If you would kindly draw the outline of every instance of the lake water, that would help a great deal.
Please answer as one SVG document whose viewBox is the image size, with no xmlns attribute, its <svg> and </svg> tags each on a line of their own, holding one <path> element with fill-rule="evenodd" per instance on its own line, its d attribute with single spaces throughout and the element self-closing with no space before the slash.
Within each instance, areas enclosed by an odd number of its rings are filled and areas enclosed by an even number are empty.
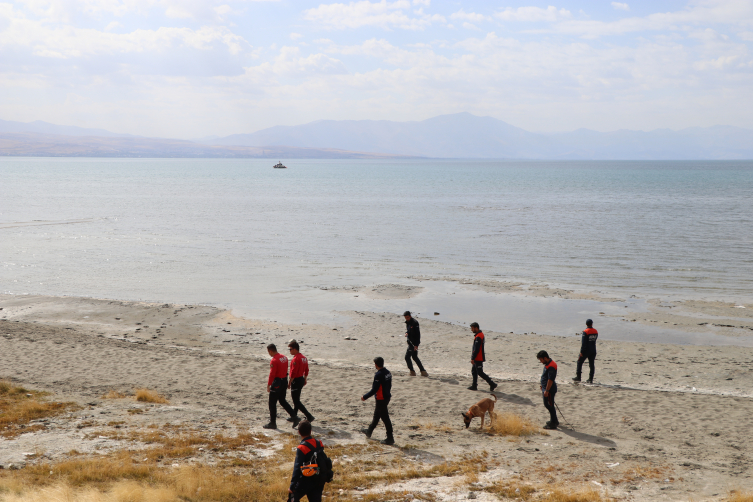
<svg viewBox="0 0 753 502">
<path fill-rule="evenodd" d="M 753 162 L 546 162 L 430 160 L 283 160 L 288 170 L 273 169 L 270 160 L 0 158 L 0 291 L 225 305 L 256 315 L 285 311 L 307 314 L 352 306 L 332 293 L 320 294 L 319 287 L 365 285 L 405 281 L 411 276 L 483 278 L 537 282 L 617 294 L 674 298 L 751 299 L 753 278 Z"/>
</svg>

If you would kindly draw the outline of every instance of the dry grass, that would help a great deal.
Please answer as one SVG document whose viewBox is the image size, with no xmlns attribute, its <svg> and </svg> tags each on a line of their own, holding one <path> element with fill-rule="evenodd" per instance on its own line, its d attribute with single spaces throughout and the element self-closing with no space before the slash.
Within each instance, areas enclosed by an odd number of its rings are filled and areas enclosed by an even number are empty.
<svg viewBox="0 0 753 502">
<path fill-rule="evenodd" d="M 44 429 L 44 424 L 28 425 L 31 421 L 58 415 L 77 406 L 73 403 L 49 402 L 42 399 L 48 394 L 41 392 L 28 390 L 14 385 L 9 381 L 0 381 L 0 436 L 7 438 L 15 437 L 23 433 Z"/>
<path fill-rule="evenodd" d="M 541 433 L 541 428 L 533 423 L 530 419 L 511 413 L 503 413 L 495 414 L 495 418 L 492 422 L 491 426 L 487 429 L 488 432 L 495 435 L 516 436 L 527 436 Z"/>
<path fill-rule="evenodd" d="M 551 485 L 535 486 L 516 480 L 506 480 L 484 488 L 485 491 L 493 493 L 504 499 L 527 501 L 534 500 L 538 502 L 600 502 L 604 500 L 600 492 L 590 487 L 585 487 L 574 489 L 559 487 L 552 488 Z"/>
<path fill-rule="evenodd" d="M 161 404 L 166 404 L 170 402 L 164 397 L 160 395 L 154 391 L 144 388 L 139 388 L 141 389 L 136 389 L 134 397 L 135 397 L 136 401 Z"/>
<path fill-rule="evenodd" d="M 731 490 L 728 497 L 728 502 L 753 502 L 753 492 L 740 490 Z"/>
<path fill-rule="evenodd" d="M 121 393 L 113 389 L 111 389 L 111 390 L 103 395 L 102 394 L 102 399 L 122 399 L 127 397 L 127 395 L 123 393 Z"/>
<path fill-rule="evenodd" d="M 636 465 L 627 465 L 621 470 L 616 472 L 609 480 L 612 484 L 633 483 L 643 480 L 653 480 L 667 478 L 671 470 L 668 466 L 657 466 L 650 464 L 640 464 Z M 669 477 L 670 481 L 674 481 L 674 477 Z"/>
<path fill-rule="evenodd" d="M 427 430 L 449 433 L 455 430 L 460 428 L 460 424 L 462 424 L 462 421 L 459 421 L 458 427 L 453 427 L 447 424 L 435 423 L 431 421 L 422 422 L 416 421 L 407 427 L 416 430 L 420 429 Z"/>
</svg>

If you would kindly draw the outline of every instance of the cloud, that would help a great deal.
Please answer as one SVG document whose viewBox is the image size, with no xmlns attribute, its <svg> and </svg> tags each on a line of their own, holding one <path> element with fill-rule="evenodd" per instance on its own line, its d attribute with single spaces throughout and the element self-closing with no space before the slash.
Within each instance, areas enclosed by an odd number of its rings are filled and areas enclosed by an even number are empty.
<svg viewBox="0 0 753 502">
<path fill-rule="evenodd" d="M 303 35 L 298 33 L 290 33 L 289 38 L 294 41 L 303 38 Z"/>
<path fill-rule="evenodd" d="M 387 29 L 396 28 L 411 30 L 421 30 L 438 21 L 445 21 L 444 16 L 424 14 L 422 10 L 410 13 L 410 2 L 406 0 L 371 2 L 366 0 L 346 4 L 342 3 L 324 4 L 304 11 L 303 17 L 307 20 L 329 29 L 343 30 L 371 26 Z"/>
<path fill-rule="evenodd" d="M 553 6 L 548 6 L 546 9 L 537 7 L 520 7 L 516 9 L 510 8 L 495 13 L 493 16 L 503 21 L 530 22 L 553 22 L 572 17 L 571 12 L 563 8 L 559 9 Z"/>
<path fill-rule="evenodd" d="M 485 15 L 471 12 L 466 12 L 461 8 L 460 10 L 450 15 L 450 19 L 467 21 L 473 23 L 480 23 L 486 21 L 490 19 L 490 17 Z"/>
<path fill-rule="evenodd" d="M 614 9 L 619 10 L 629 11 L 630 9 L 629 5 L 626 3 L 614 2 L 615 1 L 611 2 L 611 4 Z"/>
</svg>

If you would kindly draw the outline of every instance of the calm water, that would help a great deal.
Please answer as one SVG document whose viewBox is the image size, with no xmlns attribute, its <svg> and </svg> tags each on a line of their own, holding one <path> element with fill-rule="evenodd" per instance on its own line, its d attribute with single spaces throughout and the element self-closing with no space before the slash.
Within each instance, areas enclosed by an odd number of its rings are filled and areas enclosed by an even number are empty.
<svg viewBox="0 0 753 502">
<path fill-rule="evenodd" d="M 585 162 L 288 160 L 289 170 L 272 170 L 273 161 L 181 159 L 26 159 L 0 158 L 0 291 L 219 304 L 268 310 L 280 307 L 271 293 L 307 291 L 320 286 L 372 284 L 399 281 L 413 275 L 518 279 L 628 294 L 739 299 L 750 298 L 753 285 L 753 162 Z"/>
</svg>

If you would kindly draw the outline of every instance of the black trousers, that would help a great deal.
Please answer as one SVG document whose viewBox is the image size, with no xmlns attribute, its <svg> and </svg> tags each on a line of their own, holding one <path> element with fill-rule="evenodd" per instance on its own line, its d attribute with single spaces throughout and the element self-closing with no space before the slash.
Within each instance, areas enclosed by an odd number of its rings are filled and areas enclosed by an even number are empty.
<svg viewBox="0 0 753 502">
<path fill-rule="evenodd" d="M 293 415 L 297 415 L 297 412 L 300 410 L 303 414 L 307 420 L 311 420 L 312 416 L 301 402 L 300 399 L 301 394 L 305 381 L 304 377 L 299 377 L 294 379 L 291 383 L 291 395 L 293 402 Z"/>
<path fill-rule="evenodd" d="M 405 360 L 410 371 L 415 371 L 411 360 L 415 361 L 420 371 L 425 371 L 425 370 L 417 354 L 419 352 L 413 346 L 409 345 L 405 356 Z"/>
<path fill-rule="evenodd" d="M 376 427 L 380 419 L 381 419 L 385 427 L 388 439 L 393 437 L 393 429 L 388 410 L 389 399 L 385 400 L 376 400 L 376 404 L 373 419 L 368 429 L 371 434 Z"/>
<path fill-rule="evenodd" d="M 595 370 L 595 361 L 596 353 L 591 353 L 587 354 L 581 352 L 582 356 L 578 358 L 576 370 L 576 375 L 579 379 L 581 377 L 582 369 L 585 360 L 588 359 L 589 363 L 589 379 L 592 380 L 594 376 Z"/>
<path fill-rule="evenodd" d="M 296 489 L 292 497 L 292 502 L 298 502 L 302 500 L 304 496 L 306 497 L 309 502 L 321 502 L 322 498 L 323 486 L 319 485 L 315 486 L 311 485 L 313 486 L 309 486 Z"/>
<path fill-rule="evenodd" d="M 292 416 L 294 415 L 293 409 L 286 400 L 287 388 L 287 379 L 280 378 L 275 380 L 269 393 L 269 401 L 270 423 L 276 424 L 277 412 L 277 403 L 279 402 L 282 407 Z"/>
<path fill-rule="evenodd" d="M 556 408 L 554 402 L 556 391 L 552 392 L 550 391 L 548 398 L 543 395 L 544 391 L 542 389 L 542 394 L 544 405 L 549 412 L 550 416 L 550 422 L 555 425 L 558 425 L 559 423 L 556 412 Z"/>
<path fill-rule="evenodd" d="M 486 374 L 484 373 L 483 368 L 483 362 L 479 361 L 475 361 L 472 367 L 472 373 L 473 381 L 472 383 L 473 387 L 477 387 L 477 381 L 479 376 L 491 385 L 493 382 L 491 378 Z"/>
</svg>

